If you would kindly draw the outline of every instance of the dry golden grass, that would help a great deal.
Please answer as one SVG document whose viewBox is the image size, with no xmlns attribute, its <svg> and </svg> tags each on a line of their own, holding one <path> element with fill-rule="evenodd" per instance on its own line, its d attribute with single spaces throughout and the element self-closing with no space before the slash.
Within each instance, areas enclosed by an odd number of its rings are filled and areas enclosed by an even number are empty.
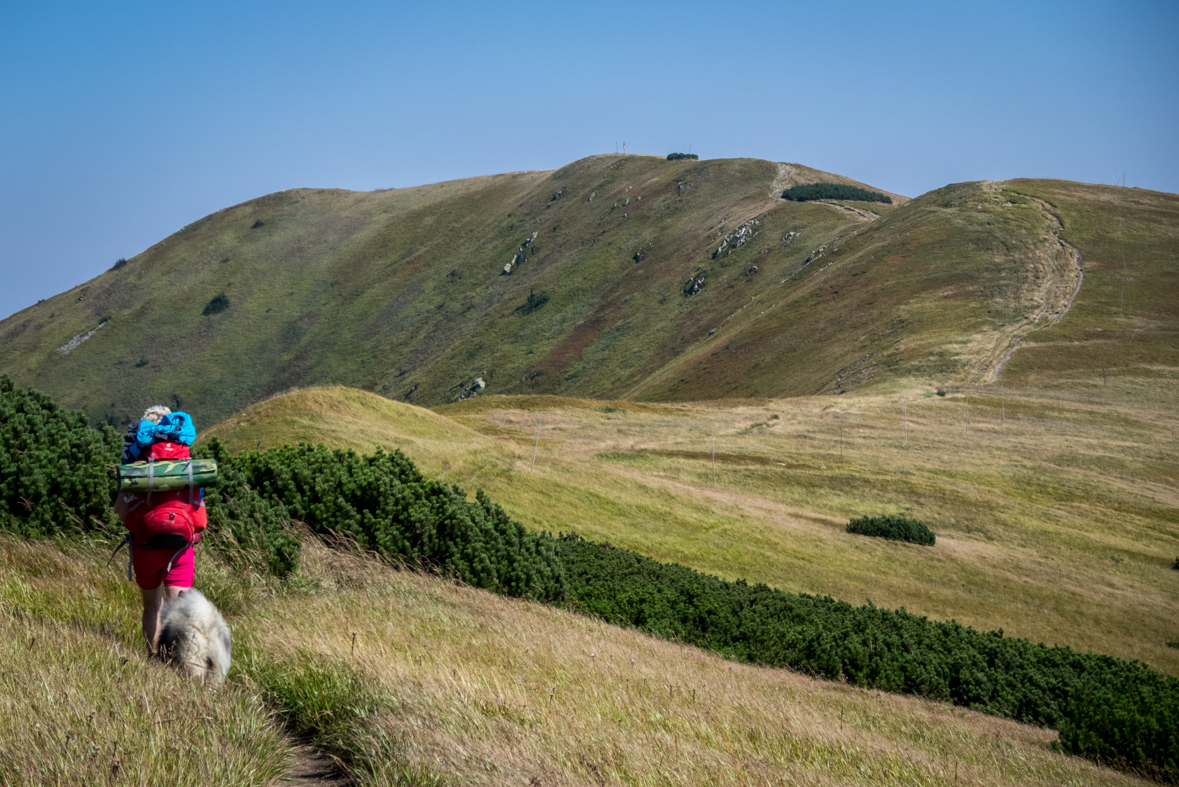
<svg viewBox="0 0 1179 787">
<path fill-rule="evenodd" d="M 117 569 L 103 570 L 93 551 L 3 540 L 0 544 L 0 785 L 21 785 L 267 785 L 275 783 L 285 768 L 288 744 L 256 694 L 239 685 L 211 692 L 158 664 L 149 663 L 139 642 L 137 598 L 118 585 Z"/>
<path fill-rule="evenodd" d="M 533 603 L 507 599 L 411 572 L 398 572 L 362 558 L 306 544 L 302 570 L 321 584 L 315 593 L 266 601 L 251 617 L 252 636 L 269 653 L 303 653 L 321 663 L 347 665 L 387 698 L 388 707 L 375 722 L 399 742 L 397 751 L 410 765 L 450 776 L 454 784 L 520 785 L 811 784 L 923 785 L 1131 784 L 1136 780 L 1048 750 L 1055 733 L 935 703 L 817 681 L 795 673 L 732 663 L 694 648 L 666 642 Z M 379 767 L 365 783 L 385 784 Z"/>
<path fill-rule="evenodd" d="M 107 568 L 98 548 L 0 540 L 0 773 L 3 784 L 277 784 L 291 751 L 261 704 L 256 680 L 291 670 L 360 678 L 357 686 L 307 700 L 329 716 L 339 749 L 355 752 L 353 776 L 362 784 L 662 784 L 1070 785 L 1142 783 L 1130 777 L 1049 750 L 1056 733 L 926 701 L 852 688 L 785 671 L 731 663 L 708 653 L 529 602 L 507 599 L 421 574 L 395 570 L 369 557 L 306 541 L 299 576 L 284 584 L 236 573 L 206 552 L 198 562 L 197 584 L 222 606 L 244 651 L 224 688 L 213 692 L 148 662 L 138 643 L 136 600 L 116 566 Z M 331 704 L 359 702 L 372 711 Z M 315 676 L 301 684 L 315 692 Z"/>
</svg>

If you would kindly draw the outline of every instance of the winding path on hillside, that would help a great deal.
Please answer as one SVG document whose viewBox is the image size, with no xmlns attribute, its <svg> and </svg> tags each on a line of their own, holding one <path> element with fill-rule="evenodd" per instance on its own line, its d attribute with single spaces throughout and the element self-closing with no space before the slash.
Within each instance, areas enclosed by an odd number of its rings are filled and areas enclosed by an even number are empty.
<svg viewBox="0 0 1179 787">
<path fill-rule="evenodd" d="M 1036 330 L 1041 330 L 1057 324 L 1062 320 L 1072 307 L 1083 283 L 1084 276 L 1080 250 L 1062 239 L 1063 224 L 1049 203 L 1037 198 L 1023 195 L 1038 206 L 1047 223 L 1054 240 L 1053 267 L 1051 277 L 1037 298 L 1041 307 L 1032 315 L 1003 332 L 1003 337 L 996 345 L 997 353 L 992 354 L 992 359 L 1002 352 L 1001 356 L 994 364 L 989 378 L 991 382 L 997 381 L 1003 369 L 1020 345 L 1024 337 Z M 1059 263 L 1061 251 L 1069 262 Z M 1040 325 L 1045 318 L 1047 323 Z"/>
</svg>

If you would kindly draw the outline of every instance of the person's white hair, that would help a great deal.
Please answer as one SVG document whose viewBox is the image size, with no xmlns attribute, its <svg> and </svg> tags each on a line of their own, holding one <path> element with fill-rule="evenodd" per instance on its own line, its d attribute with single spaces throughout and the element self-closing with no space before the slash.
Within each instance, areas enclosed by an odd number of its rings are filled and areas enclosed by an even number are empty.
<svg viewBox="0 0 1179 787">
<path fill-rule="evenodd" d="M 157 424 L 162 420 L 163 416 L 171 414 L 171 408 L 161 405 L 156 405 L 147 408 L 143 415 L 143 419 Z"/>
</svg>

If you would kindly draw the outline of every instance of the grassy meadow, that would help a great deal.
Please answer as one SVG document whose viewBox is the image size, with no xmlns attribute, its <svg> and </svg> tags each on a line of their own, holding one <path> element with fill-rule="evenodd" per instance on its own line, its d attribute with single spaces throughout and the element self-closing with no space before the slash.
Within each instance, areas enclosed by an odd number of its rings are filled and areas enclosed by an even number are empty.
<svg viewBox="0 0 1179 787">
<path fill-rule="evenodd" d="M 356 785 L 521 784 L 710 784 L 1017 785 L 1121 785 L 1141 781 L 1050 750 L 1055 733 L 928 701 L 851 688 L 786 671 L 752 667 L 541 605 L 500 597 L 427 575 L 401 571 L 346 548 L 329 550 L 308 535 L 299 572 L 285 582 L 232 570 L 206 551 L 198 561 L 197 583 L 225 613 L 235 635 L 235 665 L 224 688 L 208 690 L 146 659 L 139 638 L 137 602 L 118 566 L 106 567 L 104 545 L 0 540 L 0 617 L 4 714 L 0 714 L 0 776 L 4 784 L 279 784 L 290 770 L 303 741 L 332 755 Z"/>
<path fill-rule="evenodd" d="M 513 516 L 535 530 L 570 531 L 731 579 L 757 580 L 788 591 L 829 595 L 856 604 L 873 603 L 1042 642 L 1140 660 L 1174 676 L 1179 673 L 1179 623 L 1172 613 L 1179 601 L 1179 574 L 1170 568 L 1179 552 L 1175 413 L 1135 399 L 1133 386 L 1124 394 L 1133 404 L 995 391 L 951 391 L 943 398 L 928 386 L 875 395 L 687 404 L 601 402 L 544 397 L 489 397 L 427 411 L 343 388 L 306 389 L 264 402 L 205 432 L 237 450 L 304 440 L 363 451 L 398 446 L 429 474 L 473 492 L 481 486 Z M 938 536 L 932 548 L 847 534 L 849 518 L 890 512 L 925 521 Z M 715 438 L 716 479 L 713 483 L 712 446 Z"/>
</svg>

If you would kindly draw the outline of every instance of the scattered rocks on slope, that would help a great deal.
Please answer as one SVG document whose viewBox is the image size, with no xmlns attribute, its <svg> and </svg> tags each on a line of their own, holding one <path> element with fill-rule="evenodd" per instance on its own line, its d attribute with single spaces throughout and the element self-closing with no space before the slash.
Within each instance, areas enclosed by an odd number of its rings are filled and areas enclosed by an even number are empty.
<svg viewBox="0 0 1179 787">
<path fill-rule="evenodd" d="M 502 275 L 511 275 L 513 269 L 521 264 L 525 258 L 525 251 L 537 238 L 539 232 L 535 232 L 522 243 L 518 250 L 513 256 L 512 260 L 503 267 Z"/>
<path fill-rule="evenodd" d="M 464 400 L 472 398 L 477 398 L 478 394 L 486 388 L 486 383 L 482 377 L 476 377 L 474 381 L 471 385 L 465 387 L 457 400 Z"/>
<path fill-rule="evenodd" d="M 550 201 L 555 201 L 563 197 L 565 193 L 563 189 L 562 189 L 554 193 Z"/>
<path fill-rule="evenodd" d="M 700 292 L 704 288 L 706 281 L 704 273 L 691 277 L 683 287 L 683 292 L 685 296 L 692 296 Z"/>
<path fill-rule="evenodd" d="M 716 259 L 722 255 L 727 256 L 750 240 L 756 232 L 756 228 L 760 223 L 759 219 L 751 219 L 738 227 L 736 231 L 724 237 L 720 246 L 712 255 L 712 259 Z"/>
<path fill-rule="evenodd" d="M 94 329 L 85 334 L 74 335 L 71 340 L 61 347 L 57 348 L 58 353 L 65 355 L 75 349 L 92 336 L 109 321 L 105 320 Z"/>
</svg>

